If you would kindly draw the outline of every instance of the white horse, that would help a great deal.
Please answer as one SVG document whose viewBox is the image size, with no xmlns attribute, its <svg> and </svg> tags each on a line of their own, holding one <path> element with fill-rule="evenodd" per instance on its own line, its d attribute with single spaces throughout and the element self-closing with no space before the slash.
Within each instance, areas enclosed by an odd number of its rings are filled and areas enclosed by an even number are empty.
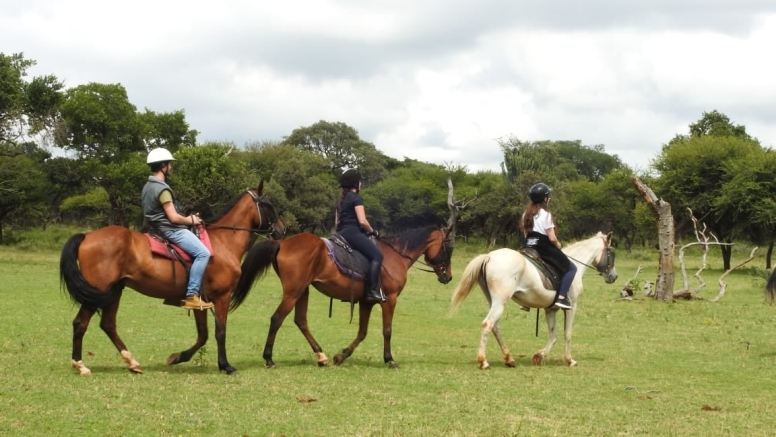
<svg viewBox="0 0 776 437">
<path fill-rule="evenodd" d="M 535 354 L 533 358 L 534 364 L 540 365 L 556 342 L 555 317 L 558 309 L 552 307 L 557 292 L 544 287 L 541 274 L 535 265 L 519 252 L 506 248 L 479 255 L 469 262 L 451 299 L 453 312 L 477 283 L 483 291 L 490 306 L 490 310 L 483 322 L 480 344 L 476 359 L 481 369 L 488 369 L 489 365 L 485 357 L 488 334 L 492 331 L 502 351 L 503 358 L 507 366 L 514 367 L 515 363 L 500 334 L 499 320 L 509 299 L 527 308 L 544 308 L 548 327 L 549 341 L 546 346 Z M 577 264 L 578 271 L 572 283 L 568 296 L 572 303 L 572 309 L 565 310 L 565 352 L 564 359 L 567 365 L 576 366 L 577 362 L 571 358 L 570 346 L 573 320 L 579 297 L 583 289 L 582 278 L 587 267 L 593 267 L 603 276 L 606 283 L 613 283 L 617 278 L 614 262 L 615 254 L 611 244 L 611 233 L 606 235 L 600 232 L 591 238 L 574 243 L 563 250 L 571 260 Z"/>
</svg>

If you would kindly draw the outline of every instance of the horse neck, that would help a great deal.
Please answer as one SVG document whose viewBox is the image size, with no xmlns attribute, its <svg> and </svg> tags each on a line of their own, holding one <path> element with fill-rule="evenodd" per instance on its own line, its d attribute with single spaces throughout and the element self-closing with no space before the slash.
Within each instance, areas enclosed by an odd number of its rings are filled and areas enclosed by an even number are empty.
<svg viewBox="0 0 776 437">
<path fill-rule="evenodd" d="M 564 251 L 569 257 L 584 264 L 577 268 L 582 271 L 579 273 L 584 273 L 584 269 L 593 263 L 599 255 L 603 253 L 603 242 L 602 237 L 596 235 L 595 237 L 573 244 Z"/>
<path fill-rule="evenodd" d="M 208 232 L 211 242 L 214 246 L 218 246 L 219 251 L 233 252 L 241 254 L 245 252 L 252 235 L 247 229 L 254 229 L 259 226 L 258 219 L 258 213 L 256 205 L 250 200 L 250 196 L 246 194 L 221 218 L 208 226 Z"/>
</svg>

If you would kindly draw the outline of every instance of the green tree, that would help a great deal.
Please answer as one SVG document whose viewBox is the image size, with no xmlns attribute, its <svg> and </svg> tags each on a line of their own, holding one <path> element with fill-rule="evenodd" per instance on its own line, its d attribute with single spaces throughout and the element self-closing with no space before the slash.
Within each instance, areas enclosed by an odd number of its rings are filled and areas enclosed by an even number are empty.
<svg viewBox="0 0 776 437">
<path fill-rule="evenodd" d="M 24 153 L 20 150 L 21 144 L 31 141 L 35 135 L 53 128 L 57 118 L 57 109 L 63 98 L 62 92 L 63 84 L 53 75 L 34 77 L 28 82 L 24 79 L 27 75 L 27 70 L 37 63 L 33 60 L 25 59 L 22 53 L 17 53 L 9 56 L 0 52 L 0 155 L 11 156 Z"/>
<path fill-rule="evenodd" d="M 361 139 L 355 129 L 342 122 L 328 122 L 322 120 L 312 125 L 295 129 L 289 136 L 284 139 L 283 143 L 309 151 L 324 157 L 329 161 L 331 174 L 338 175 L 347 168 L 358 168 L 365 180 L 365 184 L 374 184 L 383 179 L 388 169 L 396 165 L 396 161 L 383 155 L 374 145 Z"/>
<path fill-rule="evenodd" d="M 741 126 L 733 126 L 726 117 L 722 117 L 715 111 L 711 113 L 705 113 L 700 121 L 690 125 L 690 134 L 677 136 L 666 145 L 653 163 L 653 167 L 660 173 L 656 193 L 674 206 L 673 210 L 677 217 L 677 223 L 686 222 L 686 208 L 690 208 L 698 219 L 705 224 L 722 242 L 731 244 L 737 228 L 741 223 L 738 210 L 728 203 L 719 202 L 721 197 L 728 184 L 734 184 L 734 170 L 747 162 L 761 147 L 758 142 L 750 137 Z M 730 269 L 731 250 L 730 246 L 721 246 L 724 268 Z"/>
<path fill-rule="evenodd" d="M 29 209 L 33 205 L 43 200 L 45 195 L 44 174 L 39 163 L 24 154 L 13 156 L 0 156 L 0 243 L 3 243 L 3 228 L 5 223 L 11 215 L 20 211 Z"/>
</svg>

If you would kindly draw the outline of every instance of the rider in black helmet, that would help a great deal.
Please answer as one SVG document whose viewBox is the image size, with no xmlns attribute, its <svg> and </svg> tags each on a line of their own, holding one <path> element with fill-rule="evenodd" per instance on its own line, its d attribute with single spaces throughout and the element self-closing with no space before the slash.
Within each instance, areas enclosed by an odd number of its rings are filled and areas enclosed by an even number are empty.
<svg viewBox="0 0 776 437">
<path fill-rule="evenodd" d="M 364 292 L 363 299 L 368 302 L 382 302 L 386 300 L 379 283 L 380 274 L 383 256 L 378 247 L 368 237 L 378 238 L 378 233 L 371 226 L 366 218 L 363 202 L 360 192 L 362 180 L 361 174 L 356 169 L 348 169 L 340 175 L 340 184 L 342 192 L 336 211 L 336 230 L 352 247 L 370 260 L 370 266 Z"/>
<path fill-rule="evenodd" d="M 550 198 L 551 188 L 543 183 L 537 183 L 528 190 L 531 201 L 523 215 L 520 222 L 520 228 L 526 239 L 526 247 L 534 248 L 545 261 L 560 271 L 563 275 L 554 306 L 563 309 L 571 309 L 572 305 L 567 295 L 577 271 L 576 265 L 561 251 L 561 244 L 556 237 L 555 224 L 552 215 L 548 210 L 548 205 Z"/>
</svg>

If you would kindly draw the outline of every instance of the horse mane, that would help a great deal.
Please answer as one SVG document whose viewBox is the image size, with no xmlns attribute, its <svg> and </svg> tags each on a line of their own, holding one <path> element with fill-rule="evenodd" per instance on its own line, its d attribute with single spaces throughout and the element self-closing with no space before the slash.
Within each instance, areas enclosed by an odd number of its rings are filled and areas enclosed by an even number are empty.
<svg viewBox="0 0 776 437">
<path fill-rule="evenodd" d="M 235 196 L 222 210 L 220 213 L 213 217 L 203 220 L 208 224 L 217 222 L 225 216 L 237 203 L 243 196 L 248 193 L 244 191 Z"/>
<path fill-rule="evenodd" d="M 594 238 L 602 238 L 606 235 L 599 231 L 599 232 L 591 237 L 583 240 L 580 240 L 570 243 L 567 247 L 568 250 L 571 250 L 580 245 Z"/>
<path fill-rule="evenodd" d="M 393 236 L 381 237 L 381 240 L 383 240 L 390 245 L 408 251 L 413 251 L 426 244 L 430 233 L 438 229 L 434 226 L 430 225 L 425 227 L 408 230 Z"/>
</svg>

